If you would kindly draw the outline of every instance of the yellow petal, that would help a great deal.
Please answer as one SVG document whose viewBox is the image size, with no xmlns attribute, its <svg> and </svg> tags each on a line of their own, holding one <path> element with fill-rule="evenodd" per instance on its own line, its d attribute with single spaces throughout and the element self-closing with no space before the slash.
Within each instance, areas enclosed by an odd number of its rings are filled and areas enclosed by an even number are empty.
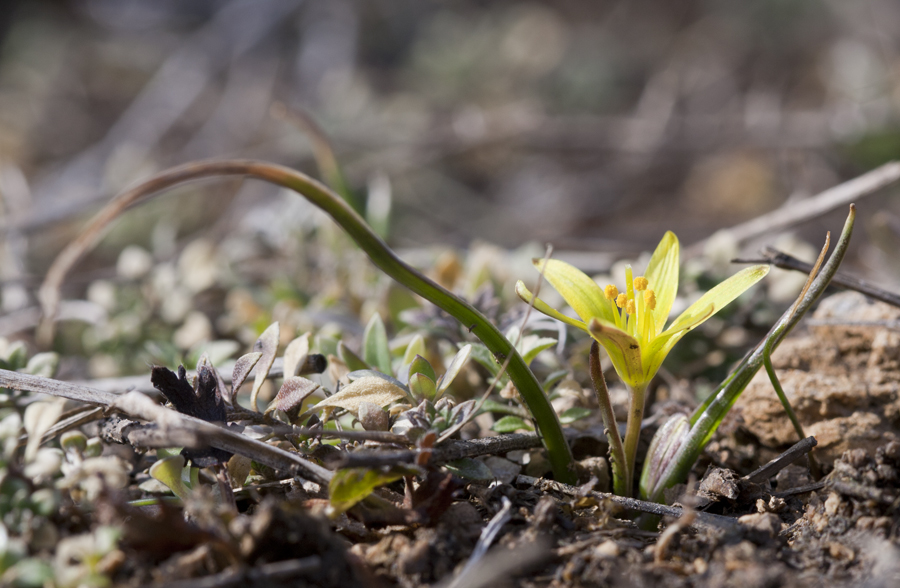
<svg viewBox="0 0 900 588">
<path fill-rule="evenodd" d="M 765 276 L 770 268 L 764 264 L 742 270 L 710 290 L 687 309 L 662 333 L 652 341 L 648 347 L 643 350 L 645 377 L 649 380 L 656 372 L 674 345 L 689 331 L 704 322 Z"/>
<path fill-rule="evenodd" d="M 534 259 L 533 263 L 538 270 L 542 270 L 544 278 L 558 291 L 581 319 L 586 323 L 596 316 L 608 322 L 614 322 L 613 310 L 606 300 L 603 289 L 585 274 L 570 264 L 557 260 Z"/>
<path fill-rule="evenodd" d="M 656 293 L 656 305 L 653 315 L 657 333 L 661 332 L 664 327 L 677 293 L 679 274 L 679 262 L 680 248 L 678 239 L 672 231 L 667 231 L 654 252 L 644 275 L 649 283 L 649 287 Z"/>
<path fill-rule="evenodd" d="M 670 326 L 667 330 L 684 330 L 686 324 L 691 324 L 691 328 L 702 322 L 720 310 L 757 282 L 767 275 L 770 266 L 764 265 L 758 265 L 743 269 L 707 292 L 680 315 Z M 697 323 L 695 318 L 700 314 L 704 313 L 709 306 L 713 306 L 713 312 Z"/>
<path fill-rule="evenodd" d="M 540 312 L 550 317 L 584 330 L 587 330 L 585 323 L 576 319 L 567 316 L 552 308 L 539 298 L 535 298 L 531 292 L 527 289 L 522 281 L 518 281 L 516 285 L 516 293 L 525 302 L 531 304 L 534 298 L 534 308 Z"/>
<path fill-rule="evenodd" d="M 712 304 L 703 309 L 698 308 L 689 317 L 683 314 L 679 317 L 678 329 L 671 327 L 652 340 L 650 344 L 643 347 L 643 364 L 645 378 L 649 381 L 656 373 L 673 346 L 689 331 L 706 320 L 714 314 L 715 310 Z"/>
<path fill-rule="evenodd" d="M 588 324 L 588 330 L 595 339 L 603 345 L 611 359 L 616 371 L 625 383 L 633 387 L 646 382 L 641 366 L 641 349 L 636 339 L 609 322 L 594 318 Z"/>
</svg>

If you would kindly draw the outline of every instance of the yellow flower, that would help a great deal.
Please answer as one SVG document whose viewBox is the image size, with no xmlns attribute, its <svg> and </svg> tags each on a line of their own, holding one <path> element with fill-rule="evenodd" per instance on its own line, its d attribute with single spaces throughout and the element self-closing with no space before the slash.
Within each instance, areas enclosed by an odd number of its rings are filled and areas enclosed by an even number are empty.
<svg viewBox="0 0 900 588">
<path fill-rule="evenodd" d="M 652 255 L 644 276 L 634 277 L 630 265 L 626 270 L 625 292 L 620 292 L 613 284 L 603 288 L 578 269 L 562 261 L 537 259 L 533 262 L 542 275 L 561 295 L 581 320 L 565 316 L 538 298 L 534 300 L 534 307 L 542 313 L 587 331 L 605 348 L 622 380 L 633 389 L 643 389 L 656 373 L 673 346 L 689 331 L 705 321 L 766 275 L 769 269 L 766 265 L 753 266 L 738 272 L 703 295 L 664 329 L 670 311 L 676 297 L 679 271 L 679 245 L 677 237 L 671 232 L 667 232 Z M 515 288 L 520 298 L 530 303 L 533 296 L 520 280 Z"/>
</svg>

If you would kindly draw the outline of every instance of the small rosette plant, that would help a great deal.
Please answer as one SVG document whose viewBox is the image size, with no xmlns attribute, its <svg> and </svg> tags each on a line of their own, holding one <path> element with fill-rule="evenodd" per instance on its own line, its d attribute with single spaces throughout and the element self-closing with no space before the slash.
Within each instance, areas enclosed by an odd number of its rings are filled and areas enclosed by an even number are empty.
<svg viewBox="0 0 900 588">
<path fill-rule="evenodd" d="M 634 277 L 631 265 L 626 268 L 625 290 L 621 291 L 612 283 L 603 288 L 580 270 L 562 261 L 537 259 L 533 262 L 544 278 L 558 291 L 581 320 L 570 317 L 554 309 L 531 293 L 520 280 L 517 285 L 517 294 L 540 312 L 588 332 L 607 352 L 618 375 L 630 390 L 631 406 L 628 415 L 623 455 L 624 464 L 613 462 L 615 480 L 621 481 L 615 491 L 631 495 L 637 446 L 644 409 L 646 388 L 675 344 L 688 332 L 710 318 L 767 274 L 769 266 L 761 265 L 745 268 L 707 292 L 665 327 L 677 293 L 679 273 L 679 242 L 673 232 L 667 232 L 655 250 L 643 276 Z M 608 434 L 618 436 L 618 432 L 613 430 Z"/>
</svg>

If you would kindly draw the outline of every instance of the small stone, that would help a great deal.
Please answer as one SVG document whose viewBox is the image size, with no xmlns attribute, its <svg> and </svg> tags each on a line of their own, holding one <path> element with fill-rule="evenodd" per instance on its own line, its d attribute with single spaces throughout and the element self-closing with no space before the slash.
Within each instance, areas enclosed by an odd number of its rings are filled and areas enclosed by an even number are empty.
<svg viewBox="0 0 900 588">
<path fill-rule="evenodd" d="M 836 493 L 832 492 L 826 500 L 824 506 L 826 514 L 830 516 L 835 516 L 841 503 L 841 497 Z"/>
<path fill-rule="evenodd" d="M 886 457 L 896 462 L 900 462 L 900 442 L 896 441 L 892 441 L 884 446 L 884 453 Z"/>
<path fill-rule="evenodd" d="M 782 523 L 780 519 L 777 515 L 770 513 L 756 513 L 742 516 L 738 520 L 738 522 L 753 530 L 761 532 L 771 537 L 775 537 L 782 529 Z"/>
<path fill-rule="evenodd" d="M 843 455 L 843 459 L 855 468 L 859 469 L 865 466 L 868 459 L 866 452 L 862 449 L 853 449 L 848 451 Z"/>
<path fill-rule="evenodd" d="M 610 488 L 610 480 L 609 465 L 606 459 L 602 457 L 590 457 L 579 461 L 576 465 L 580 480 L 596 480 L 591 489 L 600 492 L 608 492 Z"/>
<path fill-rule="evenodd" d="M 503 483 L 509 484 L 514 480 L 521 470 L 520 466 L 509 460 L 496 456 L 490 456 L 483 461 L 490 468 L 496 479 Z"/>
<path fill-rule="evenodd" d="M 777 473 L 776 478 L 777 488 L 779 492 L 806 485 L 811 483 L 812 479 L 807 468 L 795 464 L 791 464 Z"/>
<path fill-rule="evenodd" d="M 828 545 L 829 554 L 836 560 L 844 562 L 851 562 L 855 557 L 855 552 L 850 548 L 842 544 L 835 542 L 830 542 Z"/>
<path fill-rule="evenodd" d="M 770 496 L 769 501 L 767 507 L 769 512 L 778 513 L 782 511 L 787 507 L 787 503 L 783 498 L 772 496 Z"/>
<path fill-rule="evenodd" d="M 398 564 L 400 572 L 407 575 L 418 574 L 424 574 L 430 568 L 432 559 L 430 544 L 429 540 L 420 539 L 407 550 L 401 554 L 398 560 Z"/>
<path fill-rule="evenodd" d="M 862 516 L 857 519 L 855 527 L 860 530 L 869 530 L 873 528 L 875 523 L 875 518 L 870 516 Z"/>
<path fill-rule="evenodd" d="M 621 549 L 619 548 L 618 544 L 611 540 L 606 540 L 594 549 L 594 555 L 599 558 L 604 559 L 618 557 L 621 553 Z"/>
<path fill-rule="evenodd" d="M 740 492 L 736 475 L 733 471 L 722 468 L 712 468 L 708 472 L 700 484 L 698 493 L 706 496 L 715 501 L 725 498 L 729 500 L 735 500 L 738 496 Z"/>
<path fill-rule="evenodd" d="M 708 564 L 706 560 L 701 557 L 697 557 L 693 562 L 693 566 L 696 574 L 701 575 L 706 573 L 708 569 Z"/>
</svg>

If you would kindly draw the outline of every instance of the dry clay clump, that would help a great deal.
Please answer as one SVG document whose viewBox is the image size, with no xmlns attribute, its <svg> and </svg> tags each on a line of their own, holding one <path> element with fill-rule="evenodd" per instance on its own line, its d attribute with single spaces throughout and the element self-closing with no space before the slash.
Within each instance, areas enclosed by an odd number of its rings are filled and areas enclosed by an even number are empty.
<svg viewBox="0 0 900 588">
<path fill-rule="evenodd" d="M 900 400 L 897 395 L 900 378 L 900 332 L 892 322 L 900 320 L 900 309 L 868 298 L 856 292 L 845 292 L 824 299 L 813 315 L 808 333 L 786 339 L 773 356 L 773 364 L 780 381 L 807 435 L 814 435 L 818 441 L 816 452 L 822 462 L 831 463 L 848 450 L 860 448 L 873 456 L 877 447 L 900 438 Z M 797 438 L 764 370 L 760 370 L 738 402 L 747 427 L 768 447 L 777 448 L 797 442 Z"/>
</svg>

